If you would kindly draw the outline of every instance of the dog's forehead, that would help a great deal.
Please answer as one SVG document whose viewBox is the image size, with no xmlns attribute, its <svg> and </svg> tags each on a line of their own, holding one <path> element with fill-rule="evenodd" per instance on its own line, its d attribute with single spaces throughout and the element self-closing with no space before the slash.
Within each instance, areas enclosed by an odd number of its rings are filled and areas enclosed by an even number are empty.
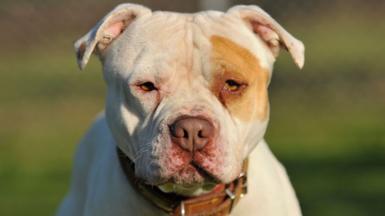
<svg viewBox="0 0 385 216">
<path fill-rule="evenodd" d="M 174 67 L 184 67 L 192 73 L 197 70 L 189 70 L 196 64 L 209 64 L 210 56 L 215 45 L 215 38 L 221 37 L 245 49 L 258 60 L 260 66 L 267 69 L 271 69 L 271 66 L 274 59 L 261 39 L 252 32 L 240 18 L 216 11 L 206 11 L 193 14 L 188 14 L 169 12 L 154 12 L 152 16 L 146 18 L 138 21 L 128 33 L 130 40 L 128 46 L 133 46 L 137 50 L 141 49 L 150 55 L 142 55 L 142 57 L 152 58 L 152 62 L 158 64 L 157 67 L 167 66 L 171 61 Z M 130 56 L 130 52 L 126 55 Z"/>
<path fill-rule="evenodd" d="M 209 43 L 203 43 L 203 49 L 209 49 L 209 53 L 216 48 L 216 38 L 222 38 L 237 46 L 231 46 L 237 50 L 243 49 L 258 59 L 260 66 L 264 68 L 271 69 L 272 63 L 274 62 L 274 58 L 268 48 L 259 36 L 252 31 L 243 20 L 236 16 L 229 14 L 213 11 L 209 11 L 200 13 L 194 15 L 194 24 L 198 27 L 194 38 L 198 45 L 199 43 L 199 39 L 203 37 L 203 41 L 207 41 Z"/>
</svg>

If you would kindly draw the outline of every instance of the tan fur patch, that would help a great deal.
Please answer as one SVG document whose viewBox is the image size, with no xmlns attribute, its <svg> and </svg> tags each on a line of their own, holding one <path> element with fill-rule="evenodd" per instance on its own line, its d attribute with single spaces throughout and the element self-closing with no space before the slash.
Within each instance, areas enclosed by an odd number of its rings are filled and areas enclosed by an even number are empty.
<svg viewBox="0 0 385 216">
<path fill-rule="evenodd" d="M 260 120 L 265 120 L 268 115 L 269 106 L 267 89 L 268 85 L 269 74 L 266 69 L 261 68 L 259 61 L 249 50 L 239 45 L 227 38 L 215 35 L 210 38 L 212 45 L 213 74 L 211 82 L 211 90 L 227 108 L 232 115 L 244 121 L 250 121 L 257 117 Z M 230 79 L 234 80 L 240 83 L 244 84 L 245 88 L 239 92 L 235 93 L 224 92 L 223 89 L 225 82 Z"/>
</svg>

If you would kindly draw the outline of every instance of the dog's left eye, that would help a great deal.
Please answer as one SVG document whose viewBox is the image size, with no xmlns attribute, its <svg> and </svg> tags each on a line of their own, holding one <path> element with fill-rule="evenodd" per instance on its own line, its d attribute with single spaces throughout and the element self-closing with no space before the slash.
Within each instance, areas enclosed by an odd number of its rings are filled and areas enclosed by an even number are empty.
<svg viewBox="0 0 385 216">
<path fill-rule="evenodd" d="M 234 92 L 234 93 L 239 91 L 240 90 L 241 90 L 244 85 L 245 84 L 242 84 L 234 80 L 230 79 L 225 81 L 224 90 L 225 90 L 229 92 Z"/>
<path fill-rule="evenodd" d="M 143 82 L 145 83 L 141 83 L 137 85 L 142 91 L 148 92 L 156 90 L 158 90 L 154 83 L 150 82 Z"/>
</svg>

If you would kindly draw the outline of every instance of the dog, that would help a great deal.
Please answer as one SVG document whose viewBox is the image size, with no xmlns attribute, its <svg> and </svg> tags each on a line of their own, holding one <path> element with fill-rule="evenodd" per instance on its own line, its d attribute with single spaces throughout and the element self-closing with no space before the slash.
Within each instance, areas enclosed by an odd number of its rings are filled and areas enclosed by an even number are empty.
<svg viewBox="0 0 385 216">
<path fill-rule="evenodd" d="M 304 44 L 295 38 L 258 6 L 236 5 L 225 12 L 207 11 L 189 14 L 151 10 L 141 5 L 127 3 L 119 5 L 98 22 L 89 32 L 75 43 L 78 65 L 83 70 L 93 52 L 99 57 L 102 63 L 104 79 L 107 84 L 107 94 L 105 111 L 96 120 L 79 145 L 76 153 L 70 188 L 58 211 L 57 216 L 140 215 L 227 215 L 296 216 L 301 215 L 300 206 L 285 170 L 268 148 L 264 136 L 269 118 L 268 87 L 272 76 L 273 64 L 281 48 L 287 49 L 298 68 L 302 68 L 304 63 Z"/>
</svg>

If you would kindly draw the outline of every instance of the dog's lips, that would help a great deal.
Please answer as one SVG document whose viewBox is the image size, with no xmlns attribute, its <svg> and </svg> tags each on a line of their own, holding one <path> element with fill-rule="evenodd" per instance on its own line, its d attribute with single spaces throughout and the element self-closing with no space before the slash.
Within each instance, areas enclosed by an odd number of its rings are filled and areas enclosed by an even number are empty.
<svg viewBox="0 0 385 216">
<path fill-rule="evenodd" d="M 199 166 L 196 162 L 192 161 L 188 164 L 187 164 L 177 172 L 173 174 L 169 181 L 170 182 L 178 184 L 189 185 L 191 185 L 200 184 L 204 182 L 217 183 L 221 182 L 215 176 Z"/>
<path fill-rule="evenodd" d="M 200 172 L 198 172 L 197 168 L 190 163 L 191 164 L 189 164 L 181 169 L 181 170 L 176 173 L 176 177 L 182 177 L 182 180 L 190 180 L 199 182 L 203 180 L 204 177 L 203 176 Z M 183 179 L 186 178 L 186 177 L 192 179 Z"/>
<path fill-rule="evenodd" d="M 201 175 L 207 180 L 211 182 L 220 182 L 219 178 L 215 176 L 215 175 L 203 168 L 197 163 L 194 161 L 193 161 L 189 164 L 194 167 L 199 174 Z"/>
</svg>

